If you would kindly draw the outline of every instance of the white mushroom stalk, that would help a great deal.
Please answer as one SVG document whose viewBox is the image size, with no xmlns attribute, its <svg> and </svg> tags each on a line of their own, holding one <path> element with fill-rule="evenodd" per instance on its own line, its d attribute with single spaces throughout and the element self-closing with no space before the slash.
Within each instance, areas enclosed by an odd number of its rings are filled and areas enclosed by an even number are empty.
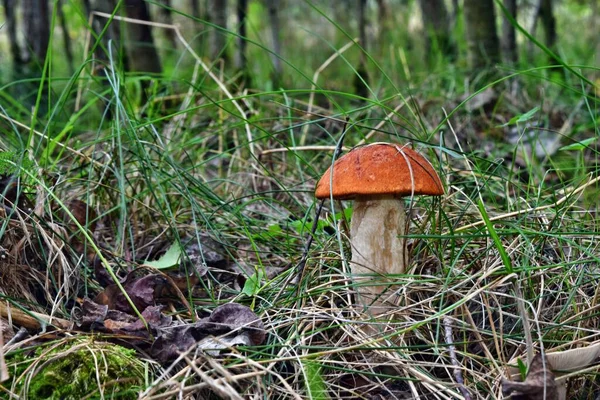
<svg viewBox="0 0 600 400">
<path fill-rule="evenodd" d="M 386 311 L 385 304 L 393 293 L 390 289 L 390 275 L 405 274 L 407 267 L 407 258 L 405 240 L 406 233 L 405 213 L 402 197 L 418 195 L 442 195 L 444 191 L 441 181 L 430 163 L 418 153 L 404 146 L 384 143 L 378 143 L 357 148 L 340 158 L 323 176 L 318 182 L 315 192 L 317 198 L 325 199 L 330 198 L 355 200 L 351 224 L 351 245 L 352 252 L 351 267 L 352 277 L 356 285 L 361 304 L 373 315 L 379 315 Z"/>
<path fill-rule="evenodd" d="M 363 305 L 370 306 L 371 314 L 381 314 L 386 309 L 378 310 L 373 309 L 389 296 L 383 292 L 388 288 L 387 282 L 391 275 L 403 273 L 406 269 L 405 241 L 406 227 L 403 200 L 393 195 L 384 195 L 375 197 L 359 196 L 355 198 L 351 224 L 351 248 L 352 252 L 351 267 L 354 280 Z M 369 281 L 376 284 L 367 286 Z"/>
</svg>

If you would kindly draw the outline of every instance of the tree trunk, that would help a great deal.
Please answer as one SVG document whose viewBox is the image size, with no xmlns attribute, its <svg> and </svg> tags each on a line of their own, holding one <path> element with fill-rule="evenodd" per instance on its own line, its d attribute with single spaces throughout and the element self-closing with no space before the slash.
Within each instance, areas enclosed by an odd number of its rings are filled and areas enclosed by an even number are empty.
<svg viewBox="0 0 600 400">
<path fill-rule="evenodd" d="M 90 0 L 84 0 L 82 1 L 86 15 L 90 15 L 92 8 L 92 4 L 91 6 Z"/>
<path fill-rule="evenodd" d="M 553 7 L 553 0 L 540 0 L 539 15 L 544 29 L 545 37 L 545 46 L 554 52 L 557 38 L 556 24 L 556 20 L 554 16 Z"/>
<path fill-rule="evenodd" d="M 171 9 L 172 8 L 172 4 L 171 0 L 161 0 L 162 5 L 158 5 L 159 9 L 158 17 L 159 21 L 168 25 L 173 25 L 173 21 Z M 162 29 L 162 30 L 167 38 L 172 49 L 176 49 L 178 43 L 177 40 L 175 30 L 171 29 Z"/>
<path fill-rule="evenodd" d="M 544 31 L 545 38 L 544 39 L 544 43 L 548 49 L 554 52 L 557 37 L 556 26 L 553 10 L 553 5 L 551 0 L 539 0 L 537 4 L 530 30 L 535 35 L 537 31 L 538 21 L 541 21 Z M 528 49 L 529 59 L 531 60 L 534 53 L 534 44 L 530 41 L 528 45 Z M 550 63 L 554 63 L 556 61 L 551 58 Z"/>
<path fill-rule="evenodd" d="M 190 0 L 190 8 L 192 13 L 191 14 L 193 17 L 199 19 L 201 15 L 200 10 L 199 0 Z"/>
<path fill-rule="evenodd" d="M 208 28 L 208 26 L 200 21 L 210 21 L 210 17 L 208 14 L 207 0 L 203 0 L 202 3 L 198 0 L 190 0 L 191 15 L 195 19 L 192 24 L 192 28 L 194 33 L 193 40 L 191 43 L 195 51 L 200 55 L 206 54 L 206 47 L 210 39 L 207 39 L 207 35 L 202 32 Z"/>
<path fill-rule="evenodd" d="M 133 23 L 127 23 L 128 39 L 128 44 L 127 49 L 129 53 L 130 67 L 131 71 L 154 73 L 161 73 L 162 71 L 160 60 L 155 46 L 150 25 L 145 25 Z M 150 18 L 147 5 L 143 0 L 125 0 L 125 8 L 127 17 L 143 21 L 150 21 Z"/>
<path fill-rule="evenodd" d="M 359 5 L 358 8 L 359 35 L 360 46 L 366 50 L 368 46 L 367 41 L 366 29 L 367 23 L 366 12 L 367 0 L 358 0 Z M 361 58 L 365 59 L 364 58 L 364 52 Z"/>
<path fill-rule="evenodd" d="M 452 21 L 453 27 L 456 26 L 458 20 L 460 9 L 460 5 L 459 0 L 452 0 Z"/>
<path fill-rule="evenodd" d="M 379 24 L 384 25 L 385 25 L 384 21 L 389 18 L 389 10 L 385 0 L 376 0 L 378 13 L 378 20 Z"/>
<path fill-rule="evenodd" d="M 121 34 L 119 21 L 113 19 L 108 29 L 104 30 L 105 26 L 109 23 L 107 18 L 104 17 L 94 16 L 92 26 L 97 38 L 96 43 L 91 44 L 96 48 L 95 57 L 107 64 L 112 62 L 122 64 L 127 70 L 129 63 L 128 58 L 122 48 Z M 95 11 L 107 14 L 113 14 L 115 7 L 114 0 L 84 0 L 84 5 L 89 16 Z M 120 58 L 109 61 L 108 45 L 113 46 L 113 50 L 118 50 L 112 54 L 119 54 Z M 104 31 L 103 36 L 99 35 Z M 99 66 L 103 69 L 105 67 Z M 98 75 L 103 76 L 103 74 Z"/>
<path fill-rule="evenodd" d="M 463 7 L 469 67 L 474 71 L 492 65 L 500 60 L 499 42 L 496 29 L 494 5 L 494 0 L 464 0 Z"/>
<path fill-rule="evenodd" d="M 280 58 L 281 54 L 281 45 L 279 36 L 280 28 L 279 18 L 278 11 L 278 0 L 267 0 L 268 11 L 271 28 L 272 37 L 273 45 L 273 52 L 275 55 L 271 57 L 273 63 L 274 71 L 272 77 L 275 87 L 279 86 L 279 82 L 281 78 L 282 72 L 282 66 Z"/>
<path fill-rule="evenodd" d="M 368 76 L 366 68 L 366 52 L 368 47 L 366 31 L 367 23 L 366 12 L 367 0 L 358 0 L 359 39 L 362 50 L 360 54 L 359 64 L 356 71 L 356 75 L 354 79 L 354 86 L 356 95 L 362 97 L 366 98 L 369 96 L 368 83 Z"/>
<path fill-rule="evenodd" d="M 208 13 L 209 11 L 210 22 L 223 29 L 213 28 L 210 43 L 210 52 L 211 58 L 215 59 L 220 56 L 222 58 L 227 61 L 226 43 L 227 15 L 227 0 L 209 0 Z"/>
<path fill-rule="evenodd" d="M 49 18 L 49 10 L 47 0 L 23 0 L 22 4 L 23 8 L 24 35 L 27 48 L 24 61 L 28 63 L 38 63 L 43 65 L 45 60 L 49 44 L 50 31 Z"/>
<path fill-rule="evenodd" d="M 451 59 L 455 59 L 455 51 L 454 46 L 451 40 L 450 29 L 450 21 L 448 12 L 444 0 L 420 0 L 419 2 L 422 14 L 423 23 L 426 33 L 426 52 L 431 62 L 436 48 L 444 55 Z"/>
<path fill-rule="evenodd" d="M 247 41 L 246 43 L 247 30 L 246 25 L 248 0 L 238 0 L 237 9 L 238 27 L 237 50 L 236 63 L 236 67 L 245 75 L 247 72 L 247 62 L 246 53 Z"/>
<path fill-rule="evenodd" d="M 378 48 L 383 48 L 385 41 L 385 34 L 386 30 L 390 30 L 391 21 L 389 7 L 385 0 L 376 0 L 377 8 L 377 35 L 376 37 Z"/>
<path fill-rule="evenodd" d="M 15 12 L 15 0 L 3 0 L 4 9 L 5 15 L 5 27 L 8 33 L 9 45 L 12 58 L 13 66 L 13 70 L 15 71 L 21 68 L 22 61 L 23 61 L 20 48 L 17 37 L 17 24 Z"/>
<path fill-rule="evenodd" d="M 91 28 L 95 31 L 92 40 L 91 46 L 87 51 L 93 50 L 95 59 L 100 60 L 92 65 L 91 75 L 97 79 L 103 90 L 110 90 L 110 85 L 107 79 L 105 70 L 106 66 L 112 64 L 127 69 L 128 63 L 128 58 L 122 48 L 121 35 L 119 21 L 115 20 L 111 21 L 107 29 L 105 29 L 109 21 L 107 18 L 94 15 Z M 114 0 L 83 0 L 85 10 L 89 18 L 94 12 L 100 12 L 108 14 L 112 14 L 115 9 Z M 103 111 L 109 120 L 112 118 L 112 112 L 109 106 L 110 102 L 106 101 L 101 104 L 105 107 Z M 109 61 L 109 46 L 111 46 L 113 58 Z"/>
<path fill-rule="evenodd" d="M 591 10 L 590 21 L 589 26 L 590 32 L 598 32 L 600 17 L 600 0 L 595 0 L 597 1 L 592 1 Z M 600 42 L 596 42 L 595 46 L 594 57 L 591 61 L 596 65 L 600 65 Z M 600 83 L 600 71 L 597 70 L 592 72 L 592 79 Z M 596 95 L 598 95 L 600 91 L 596 91 Z"/>
<path fill-rule="evenodd" d="M 58 0 L 57 5 L 57 13 L 59 21 L 63 35 L 63 47 L 65 52 L 65 56 L 69 67 L 69 70 L 72 74 L 74 71 L 74 61 L 71 44 L 71 40 L 68 29 L 65 16 L 62 7 L 62 0 Z"/>
<path fill-rule="evenodd" d="M 129 55 L 129 71 L 157 74 L 161 73 L 162 69 L 158 53 L 154 44 L 152 33 L 151 26 L 134 23 L 127 23 L 127 30 L 128 38 L 126 47 Z M 143 21 L 151 21 L 148 8 L 144 0 L 125 0 L 124 4 L 127 17 Z M 139 100 L 141 104 L 146 104 L 148 97 L 147 90 L 151 83 L 151 80 L 145 79 L 141 81 L 142 90 L 142 94 Z"/>
<path fill-rule="evenodd" d="M 516 32 L 515 28 L 509 19 L 505 17 L 503 18 L 502 31 L 502 51 L 505 61 L 510 64 L 515 64 L 518 60 L 518 52 L 516 40 Z M 508 13 L 516 20 L 517 16 L 517 0 L 504 0 L 503 3 Z"/>
</svg>

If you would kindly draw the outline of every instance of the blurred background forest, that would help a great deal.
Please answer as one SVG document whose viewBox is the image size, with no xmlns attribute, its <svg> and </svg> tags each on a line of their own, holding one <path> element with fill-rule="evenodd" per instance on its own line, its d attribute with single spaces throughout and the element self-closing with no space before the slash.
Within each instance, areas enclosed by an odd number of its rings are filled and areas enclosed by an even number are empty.
<svg viewBox="0 0 600 400">
<path fill-rule="evenodd" d="M 186 88 L 194 63 L 190 49 L 205 60 L 213 71 L 238 87 L 256 91 L 317 88 L 355 94 L 363 97 L 382 98 L 395 93 L 418 94 L 420 98 L 446 100 L 439 97 L 469 94 L 492 82 L 489 77 L 505 77 L 516 71 L 538 67 L 573 65 L 573 69 L 557 68 L 527 72 L 563 82 L 588 84 L 597 78 L 595 67 L 581 70 L 581 66 L 599 64 L 600 3 L 596 0 L 465 0 L 347 0 L 329 1 L 175 0 L 153 1 L 131 0 L 3 0 L 4 22 L 0 31 L 0 53 L 4 61 L 0 67 L 4 111 L 14 117 L 31 112 L 42 78 L 44 90 L 57 93 L 76 78 L 90 79 L 101 85 L 107 85 L 107 69 L 138 78 L 138 106 L 149 97 L 164 96 Z M 50 93 L 37 102 L 44 109 L 54 102 Z M 74 93 L 67 90 L 61 100 L 69 103 Z M 123 17 L 152 24 L 131 23 Z M 151 90 L 147 89 L 151 81 L 159 83 Z"/>
<path fill-rule="evenodd" d="M 248 305 L 265 323 L 266 345 L 244 353 L 266 364 L 246 364 L 259 373 L 242 377 L 244 397 L 269 398 L 316 398 L 328 388 L 331 398 L 384 397 L 444 393 L 455 399 L 460 382 L 454 373 L 462 369 L 468 391 L 499 399 L 499 383 L 508 362 L 532 348 L 528 325 L 516 318 L 515 298 L 536 306 L 534 339 L 547 347 L 576 348 L 585 340 L 598 341 L 599 168 L 600 0 L 160 0 L 1 0 L 0 37 L 0 192 L 4 196 L 0 232 L 1 297 L 30 310 L 71 320 L 82 298 L 93 298 L 133 271 L 148 273 L 147 262 L 160 260 L 171 247 L 182 252 L 171 265 L 180 274 L 185 301 L 175 306 L 184 320 L 205 314 L 217 304 L 235 302 Z M 343 252 L 349 255 L 343 222 L 351 218 L 352 204 L 325 202 L 323 214 L 315 216 L 314 184 L 332 162 L 333 149 L 381 141 L 409 144 L 430 160 L 447 192 L 439 199 L 411 198 L 411 273 L 393 278 L 405 297 L 401 317 L 387 325 L 406 340 L 400 353 L 395 342 L 371 359 L 360 330 L 370 317 L 351 305 L 353 289 Z M 195 384 L 222 373 L 208 360 L 200 375 L 195 367 L 173 377 L 157 373 L 168 391 L 198 390 Z M 593 385 L 583 373 L 574 380 L 572 398 L 598 398 L 600 375 L 593 370 Z M 443 350 L 446 315 L 455 319 L 455 337 L 464 369 Z M 217 262 L 210 266 L 199 252 L 208 237 L 216 243 Z M 29 377 L 14 375 L 13 393 L 26 393 Z M 196 260 L 202 268 L 189 272 L 179 256 Z M 246 371 L 233 358 L 220 360 L 231 371 Z M 512 280 L 523 283 L 523 295 L 512 291 Z M 181 246 L 187 237 L 194 237 L 192 251 Z M 12 372 L 25 367 L 13 357 Z M 403 372 L 386 368 L 402 364 Z M 28 368 L 35 376 L 42 368 Z"/>
</svg>

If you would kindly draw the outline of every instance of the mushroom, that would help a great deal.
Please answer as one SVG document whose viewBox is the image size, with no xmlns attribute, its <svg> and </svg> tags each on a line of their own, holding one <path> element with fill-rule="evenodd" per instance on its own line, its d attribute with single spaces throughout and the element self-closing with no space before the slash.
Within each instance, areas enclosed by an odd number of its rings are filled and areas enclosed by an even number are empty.
<svg viewBox="0 0 600 400">
<path fill-rule="evenodd" d="M 444 191 L 440 178 L 430 163 L 421 155 L 405 146 L 387 143 L 375 143 L 354 149 L 339 159 L 325 173 L 317 183 L 315 195 L 318 199 L 354 199 L 354 204 L 350 230 L 351 249 L 352 253 L 351 266 L 352 279 L 358 284 L 361 303 L 376 315 L 382 313 L 374 311 L 373 306 L 382 304 L 383 299 L 379 299 L 387 285 L 364 285 L 374 276 L 385 277 L 390 274 L 401 274 L 405 272 L 407 263 L 405 238 L 407 227 L 402 197 L 417 195 L 442 195 Z M 333 167 L 333 178 L 330 172 Z"/>
</svg>

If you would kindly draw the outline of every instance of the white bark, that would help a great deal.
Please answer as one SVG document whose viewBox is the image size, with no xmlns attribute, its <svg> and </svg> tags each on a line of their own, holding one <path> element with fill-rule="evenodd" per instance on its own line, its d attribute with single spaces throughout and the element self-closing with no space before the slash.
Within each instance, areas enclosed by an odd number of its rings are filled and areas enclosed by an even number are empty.
<svg viewBox="0 0 600 400">
<path fill-rule="evenodd" d="M 362 197 L 355 199 L 351 225 L 351 238 L 352 252 L 351 269 L 353 280 L 357 287 L 361 304 L 367 308 L 372 315 L 380 315 L 390 308 L 383 305 L 384 301 L 391 305 L 389 301 L 395 298 L 393 294 L 394 288 L 389 286 L 388 274 L 401 274 L 405 272 L 405 238 L 399 236 L 406 235 L 405 214 L 402 199 L 391 196 L 380 196 L 376 198 L 370 197 Z M 374 283 L 374 285 L 366 285 L 366 283 Z"/>
</svg>

